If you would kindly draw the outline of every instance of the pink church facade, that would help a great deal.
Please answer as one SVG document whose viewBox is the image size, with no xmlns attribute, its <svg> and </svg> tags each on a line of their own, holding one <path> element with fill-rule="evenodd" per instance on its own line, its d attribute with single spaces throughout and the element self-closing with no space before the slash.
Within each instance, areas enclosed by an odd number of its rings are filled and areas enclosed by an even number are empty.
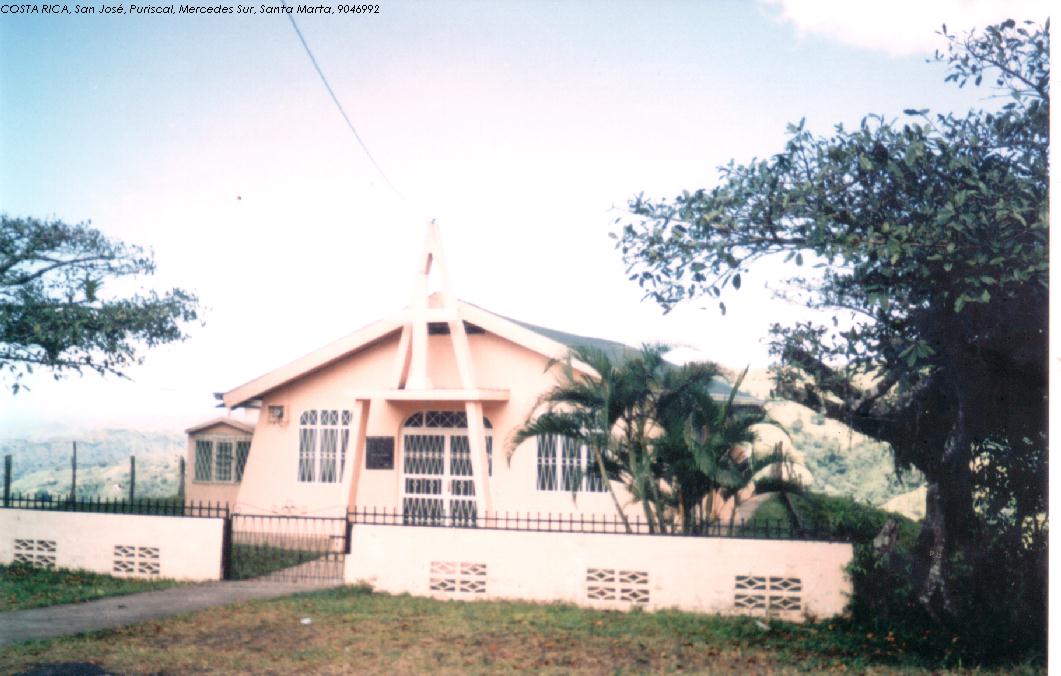
<svg viewBox="0 0 1061 676">
<path fill-rule="evenodd" d="M 569 346 L 545 334 L 457 299 L 450 289 L 437 227 L 431 223 L 416 272 L 411 305 L 356 332 L 222 395 L 226 409 L 257 408 L 259 420 L 252 425 L 234 418 L 221 418 L 189 428 L 187 499 L 226 502 L 242 513 L 338 516 L 354 509 L 399 510 L 428 522 L 442 518 L 465 523 L 484 513 L 527 513 L 614 516 L 615 507 L 586 450 L 557 439 L 531 439 L 513 448 L 512 435 L 532 415 L 540 395 L 556 385 L 559 365 L 546 370 L 551 361 L 567 359 Z M 617 482 L 613 485 L 630 515 L 639 511 Z M 575 360 L 574 369 L 586 377 L 595 377 L 591 368 Z M 428 293 L 431 276 L 439 290 Z"/>
</svg>

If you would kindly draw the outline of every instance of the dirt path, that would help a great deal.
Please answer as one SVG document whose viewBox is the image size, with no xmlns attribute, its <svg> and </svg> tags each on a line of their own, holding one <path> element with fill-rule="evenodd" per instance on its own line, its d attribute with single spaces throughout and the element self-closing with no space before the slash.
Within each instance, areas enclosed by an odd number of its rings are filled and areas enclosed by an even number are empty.
<svg viewBox="0 0 1061 676">
<path fill-rule="evenodd" d="M 24 641 L 49 639 L 69 635 L 115 628 L 123 626 L 248 600 L 273 598 L 338 586 L 336 583 L 289 583 L 249 580 L 218 582 L 170 588 L 165 590 L 111 597 L 87 602 L 0 613 L 0 646 Z"/>
</svg>

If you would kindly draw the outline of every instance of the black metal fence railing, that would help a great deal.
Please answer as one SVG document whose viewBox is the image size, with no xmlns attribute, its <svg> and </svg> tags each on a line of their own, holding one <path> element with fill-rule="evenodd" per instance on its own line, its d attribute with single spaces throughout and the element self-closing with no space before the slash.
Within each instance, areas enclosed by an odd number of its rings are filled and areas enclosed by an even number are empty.
<svg viewBox="0 0 1061 676">
<path fill-rule="evenodd" d="M 492 512 L 479 514 L 474 510 L 403 510 L 399 508 L 379 508 L 363 507 L 346 512 L 346 526 L 353 524 L 396 526 L 419 526 L 519 531 L 765 539 L 846 542 L 850 539 L 826 523 L 793 524 L 789 519 L 761 519 L 706 522 L 684 528 L 666 523 L 664 530 L 640 516 L 632 516 L 625 522 L 617 515 Z M 343 518 L 265 515 L 252 518 L 270 520 L 267 527 L 263 524 L 250 527 L 252 516 L 234 514 L 227 503 L 184 501 L 172 498 L 106 499 L 76 499 L 12 494 L 0 502 L 0 508 L 211 518 L 243 518 L 248 526 L 237 528 L 242 539 L 244 532 L 289 533 L 294 526 L 279 526 L 285 519 L 300 522 L 320 521 L 327 526 L 313 526 L 328 530 L 326 539 L 332 543 L 341 538 Z M 328 544 L 327 551 L 336 546 Z"/>
<path fill-rule="evenodd" d="M 416 526 L 545 532 L 646 535 L 823 541 L 842 542 L 849 540 L 826 524 L 806 524 L 796 526 L 786 519 L 759 519 L 728 521 L 714 521 L 685 528 L 665 523 L 665 531 L 640 516 L 629 517 L 626 523 L 616 515 L 493 512 L 469 515 L 458 511 L 448 515 L 439 511 L 421 512 L 407 512 L 397 509 L 363 507 L 347 512 L 347 521 L 352 524 L 396 526 Z"/>
<path fill-rule="evenodd" d="M 73 499 L 53 496 L 49 497 L 31 496 L 19 494 L 11 494 L 0 500 L 0 508 L 76 512 L 172 516 L 187 517 L 220 518 L 228 517 L 230 512 L 228 504 L 219 502 L 183 501 L 171 498 L 138 498 L 130 500 L 124 498 L 104 499 Z"/>
</svg>

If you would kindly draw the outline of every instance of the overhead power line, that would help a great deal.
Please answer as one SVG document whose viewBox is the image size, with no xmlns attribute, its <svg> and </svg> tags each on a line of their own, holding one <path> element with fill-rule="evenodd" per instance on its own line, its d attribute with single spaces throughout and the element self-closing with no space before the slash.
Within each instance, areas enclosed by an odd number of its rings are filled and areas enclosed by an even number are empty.
<svg viewBox="0 0 1061 676">
<path fill-rule="evenodd" d="M 384 180 L 397 196 L 404 201 L 404 197 L 380 166 L 357 131 L 328 81 L 295 20 L 292 11 L 284 11 L 319 77 L 346 124 L 369 160 Z M 283 5 L 287 9 L 286 0 L 283 0 Z"/>
</svg>

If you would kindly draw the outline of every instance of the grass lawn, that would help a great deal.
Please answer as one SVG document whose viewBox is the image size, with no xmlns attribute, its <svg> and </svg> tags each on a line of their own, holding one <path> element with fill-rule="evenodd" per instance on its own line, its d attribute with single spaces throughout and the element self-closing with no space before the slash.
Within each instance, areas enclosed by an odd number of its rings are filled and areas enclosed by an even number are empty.
<svg viewBox="0 0 1061 676">
<path fill-rule="evenodd" d="M 241 544 L 237 543 L 232 546 L 232 579 L 250 579 L 319 559 L 325 556 L 324 552 L 294 549 L 287 549 L 265 545 L 249 544 Z"/>
<path fill-rule="evenodd" d="M 84 571 L 48 569 L 15 564 L 11 565 L 0 565 L 0 612 L 85 601 L 105 597 L 166 588 L 178 584 L 169 580 L 145 580 L 120 578 Z"/>
<path fill-rule="evenodd" d="M 459 602 L 374 594 L 358 588 L 346 588 L 279 599 L 247 603 L 94 635 L 0 648 L 0 673 L 11 673 L 44 664 L 86 661 L 120 673 L 469 673 L 524 671 L 555 673 L 629 673 L 652 672 L 777 673 L 839 671 L 866 673 L 939 673 L 938 665 L 926 664 L 904 653 L 893 637 L 866 635 L 841 622 L 802 626 L 773 623 L 765 631 L 750 618 L 723 618 L 676 612 L 601 612 L 567 606 L 508 602 Z M 962 673 L 1043 673 L 1040 667 L 1009 664 L 1005 669 L 968 671 Z"/>
</svg>

